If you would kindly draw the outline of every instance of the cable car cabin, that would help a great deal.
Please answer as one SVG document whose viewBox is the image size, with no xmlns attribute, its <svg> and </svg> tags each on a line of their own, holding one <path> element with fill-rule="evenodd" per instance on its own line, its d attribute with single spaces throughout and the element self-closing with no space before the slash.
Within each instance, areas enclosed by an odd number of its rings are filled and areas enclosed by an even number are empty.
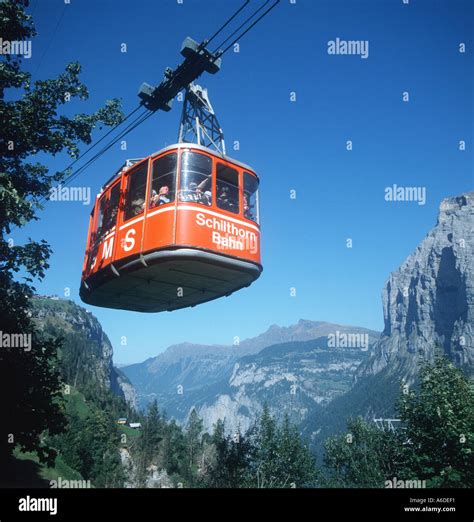
<svg viewBox="0 0 474 522">
<path fill-rule="evenodd" d="M 108 182 L 98 196 L 91 215 L 80 292 L 81 299 L 91 305 L 144 312 L 170 311 L 195 305 L 230 294 L 249 285 L 258 278 L 262 270 L 260 262 L 260 237 L 258 195 L 258 178 L 251 168 L 205 147 L 189 143 L 180 143 L 166 148 L 142 160 L 132 160 Z"/>
</svg>

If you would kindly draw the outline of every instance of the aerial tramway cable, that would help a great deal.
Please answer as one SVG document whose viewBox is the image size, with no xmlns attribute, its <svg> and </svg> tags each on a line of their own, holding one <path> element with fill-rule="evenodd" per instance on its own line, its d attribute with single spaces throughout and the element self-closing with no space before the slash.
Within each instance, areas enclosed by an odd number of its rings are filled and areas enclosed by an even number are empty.
<svg viewBox="0 0 474 522">
<path fill-rule="evenodd" d="M 261 10 L 267 5 L 270 0 L 267 0 L 255 11 L 238 27 L 222 42 L 221 43 L 214 52 L 217 54 L 218 53 L 220 48 L 221 48 L 244 26 Z"/>
<path fill-rule="evenodd" d="M 281 1 L 277 0 L 256 20 L 242 33 L 222 51 L 221 50 L 220 55 L 222 55 L 226 52 L 246 34 L 262 19 Z"/>
</svg>

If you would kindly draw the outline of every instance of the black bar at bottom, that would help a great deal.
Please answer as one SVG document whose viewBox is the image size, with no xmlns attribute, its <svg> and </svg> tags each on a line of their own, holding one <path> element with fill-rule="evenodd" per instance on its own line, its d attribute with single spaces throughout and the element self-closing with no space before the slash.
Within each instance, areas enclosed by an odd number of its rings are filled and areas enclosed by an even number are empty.
<svg viewBox="0 0 474 522">
<path fill-rule="evenodd" d="M 190 521 L 277 521 L 281 520 L 300 521 L 375 521 L 380 522 L 425 520 L 430 521 L 474 521 L 471 490 L 456 489 L 404 489 L 392 490 L 336 489 L 234 490 L 198 489 L 118 489 L 114 490 L 86 489 L 0 489 L 0 521 L 21 520 L 49 520 L 92 521 L 96 520 L 167 521 L 181 520 Z M 19 507 L 30 507 L 30 511 L 20 511 Z M 44 507 L 44 511 L 33 511 L 35 507 Z"/>
</svg>

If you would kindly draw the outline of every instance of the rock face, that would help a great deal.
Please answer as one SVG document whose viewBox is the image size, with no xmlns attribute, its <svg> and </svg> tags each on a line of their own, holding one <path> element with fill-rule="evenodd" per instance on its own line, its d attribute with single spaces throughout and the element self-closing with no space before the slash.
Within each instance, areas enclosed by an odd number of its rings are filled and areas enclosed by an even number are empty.
<svg viewBox="0 0 474 522">
<path fill-rule="evenodd" d="M 123 396 L 128 405 L 135 409 L 138 409 L 138 401 L 137 394 L 135 389 L 129 380 L 118 368 L 114 367 L 112 377 L 112 384 L 111 389 L 116 395 Z"/>
<path fill-rule="evenodd" d="M 244 357 L 235 363 L 231 374 L 220 390 L 212 396 L 205 397 L 204 401 L 196 400 L 196 406 L 206 429 L 210 430 L 218 419 L 224 419 L 228 431 L 235 431 L 240 428 L 244 433 L 261 414 L 265 403 L 269 406 L 271 413 L 280 421 L 286 413 L 292 422 L 299 425 L 313 412 L 321 410 L 336 397 L 351 389 L 355 372 L 359 365 L 369 357 L 369 351 L 359 347 L 333 347 L 326 336 L 310 341 L 285 343 L 265 348 L 256 354 Z M 378 336 L 370 336 L 369 349 Z"/>
<path fill-rule="evenodd" d="M 358 377 L 376 374 L 386 367 L 397 368 L 402 376 L 412 380 L 416 372 L 419 356 L 431 360 L 438 346 L 457 365 L 472 368 L 474 359 L 474 191 L 455 197 L 444 199 L 441 204 L 437 223 L 427 236 L 396 272 L 391 274 L 383 291 L 383 304 L 385 327 L 381 337 L 375 348 L 375 355 L 358 371 Z"/>
<path fill-rule="evenodd" d="M 170 346 L 166 351 L 155 357 L 140 363 L 122 367 L 121 371 L 132 383 L 137 392 L 140 406 L 144 407 L 147 403 L 156 398 L 162 408 L 167 406 L 168 397 L 174 397 L 178 394 L 185 393 L 186 395 L 202 386 L 217 382 L 224 378 L 232 367 L 233 362 L 236 358 L 235 351 L 230 347 L 216 345 L 212 346 L 184 343 Z"/>
<path fill-rule="evenodd" d="M 265 332 L 257 337 L 240 342 L 238 346 L 211 346 L 193 345 L 188 343 L 172 346 L 157 357 L 135 365 L 120 368 L 137 390 L 141 407 L 156 397 L 159 407 L 183 424 L 193 406 L 203 419 L 205 428 L 210 430 L 218 418 L 225 419 L 228 431 L 238 428 L 246 430 L 260 413 L 265 402 L 279 418 L 287 411 L 294 422 L 300 423 L 312 409 L 322 407 L 351 386 L 355 370 L 369 355 L 372 346 L 379 337 L 379 333 L 361 328 L 314 321 L 300 320 L 297 324 L 287 327 L 272 326 Z"/>
<path fill-rule="evenodd" d="M 174 488 L 175 484 L 171 479 L 165 469 L 161 469 L 157 466 L 153 464 L 149 465 L 146 469 L 146 473 L 144 479 L 144 483 L 141 485 L 137 477 L 137 466 L 128 448 L 121 447 L 119 451 L 122 465 L 124 469 L 127 478 L 124 484 L 124 488 Z"/>
<path fill-rule="evenodd" d="M 138 393 L 140 406 L 144 406 L 151 400 L 155 398 L 163 404 L 167 403 L 168 397 L 176 395 L 178 388 L 186 393 L 221 381 L 229 377 L 233 370 L 235 362 L 244 356 L 257 353 L 266 347 L 287 342 L 312 340 L 338 331 L 342 332 L 363 331 L 358 328 L 317 321 L 301 320 L 296 324 L 286 327 L 271 325 L 268 330 L 256 337 L 243 340 L 235 345 L 201 345 L 190 343 L 183 343 L 170 346 L 162 353 L 141 363 L 125 366 L 120 369 L 132 382 Z"/>
<path fill-rule="evenodd" d="M 126 399 L 132 407 L 136 404 L 136 397 L 133 387 L 127 377 L 113 367 L 113 351 L 111 343 L 96 317 L 82 307 L 77 305 L 73 301 L 47 297 L 37 297 L 31 300 L 31 310 L 36 322 L 41 328 L 45 334 L 55 338 L 63 337 L 63 345 L 60 352 L 61 372 L 65 382 L 79 389 L 86 386 L 109 390 Z"/>
</svg>

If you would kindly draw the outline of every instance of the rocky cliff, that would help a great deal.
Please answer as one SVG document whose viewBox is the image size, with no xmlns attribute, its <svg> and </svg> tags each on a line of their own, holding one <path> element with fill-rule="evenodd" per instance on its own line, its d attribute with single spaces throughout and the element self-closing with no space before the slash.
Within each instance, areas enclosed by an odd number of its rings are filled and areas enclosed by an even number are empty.
<svg viewBox="0 0 474 522">
<path fill-rule="evenodd" d="M 474 191 L 445 199 L 441 202 L 437 223 L 417 248 L 389 278 L 383 291 L 384 331 L 375 348 L 375 354 L 358 372 L 359 377 L 376 374 L 386 367 L 397 371 L 400 376 L 413 380 L 417 370 L 417 362 L 420 357 L 432 359 L 435 350 L 440 349 L 457 365 L 472 369 L 474 358 Z"/>
<path fill-rule="evenodd" d="M 370 348 L 378 336 L 374 333 L 370 338 L 367 349 L 354 346 L 334 347 L 327 336 L 310 341 L 285 343 L 266 347 L 256 354 L 243 357 L 235 363 L 231 374 L 218 390 L 201 400 L 196 397 L 196 406 L 206 429 L 211 429 L 218 419 L 225 419 L 227 430 L 232 431 L 239 429 L 246 431 L 261 414 L 264 404 L 268 405 L 273 415 L 280 421 L 286 413 L 292 422 L 299 425 L 314 411 L 319 411 L 337 397 L 348 391 L 352 387 L 355 370 L 368 358 Z"/>
<path fill-rule="evenodd" d="M 87 388 L 92 389 L 110 390 L 116 394 L 125 398 L 132 407 L 136 404 L 135 392 L 128 378 L 115 368 L 112 361 L 113 351 L 111 343 L 97 319 L 87 310 L 71 301 L 56 298 L 44 297 L 35 297 L 31 302 L 31 310 L 36 322 L 44 333 L 56 339 L 63 338 L 63 344 L 59 354 L 63 379 L 66 383 L 80 390 Z"/>
<path fill-rule="evenodd" d="M 236 362 L 242 357 L 256 353 L 265 348 L 273 345 L 296 341 L 297 342 L 311 340 L 337 332 L 369 333 L 372 337 L 374 332 L 354 327 L 333 324 L 326 322 L 305 320 L 301 319 L 297 324 L 286 327 L 272 325 L 263 333 L 253 338 L 246 339 L 234 345 L 201 345 L 190 343 L 183 343 L 170 346 L 162 353 L 141 363 L 126 366 L 120 369 L 130 380 L 138 391 L 140 405 L 143 406 L 156 397 L 162 404 L 167 405 L 167 396 L 175 396 L 179 387 L 187 392 L 217 383 L 230 376 Z"/>
<path fill-rule="evenodd" d="M 473 250 L 474 246 L 474 191 L 446 199 L 441 202 L 437 223 L 416 249 L 395 272 L 390 275 L 383 290 L 384 330 L 374 348 L 373 354 L 358 368 L 355 375 L 356 383 L 348 392 L 337 397 L 323 410 L 312 412 L 301 426 L 303 434 L 312 440 L 315 449 L 321 453 L 324 440 L 333 433 L 343 431 L 348 417 L 361 415 L 370 420 L 377 418 L 392 418 L 396 415 L 395 402 L 399 395 L 401 379 L 410 384 L 415 381 L 420 359 L 432 359 L 436 350 L 442 351 L 456 364 L 462 367 L 468 374 L 473 372 L 474 280 Z"/>
</svg>

